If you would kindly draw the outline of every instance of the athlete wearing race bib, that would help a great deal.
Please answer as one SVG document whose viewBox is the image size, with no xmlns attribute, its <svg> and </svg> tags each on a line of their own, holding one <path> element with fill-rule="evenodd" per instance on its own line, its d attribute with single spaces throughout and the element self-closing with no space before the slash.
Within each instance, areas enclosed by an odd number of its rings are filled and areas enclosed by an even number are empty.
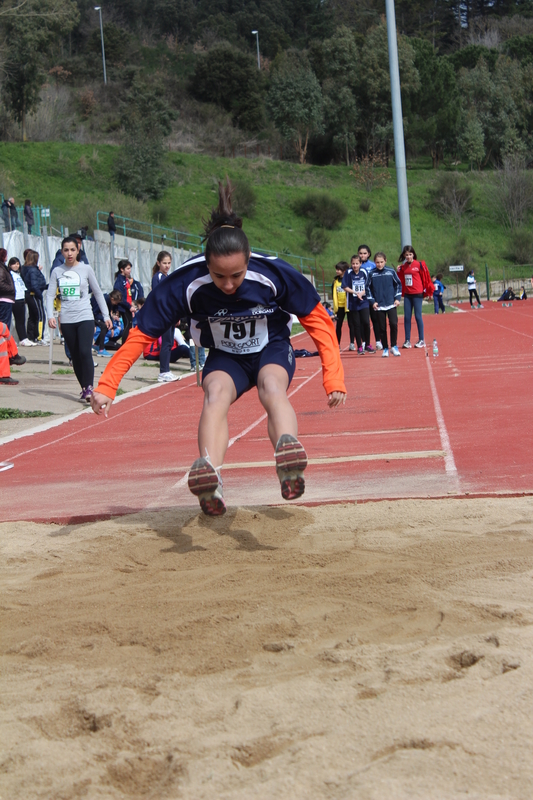
<svg viewBox="0 0 533 800">
<path fill-rule="evenodd" d="M 76 237 L 66 237 L 62 243 L 62 251 L 65 261 L 52 270 L 46 299 L 49 328 L 55 328 L 57 324 L 54 314 L 54 302 L 58 288 L 61 301 L 59 317 L 63 336 L 70 353 L 75 373 L 82 390 L 80 400 L 89 402 L 93 391 L 94 365 L 92 354 L 92 347 L 95 328 L 95 324 L 90 295 L 91 290 L 101 311 L 108 329 L 112 327 L 108 308 L 92 268 L 87 264 L 78 262 L 78 243 Z"/>
<path fill-rule="evenodd" d="M 344 403 L 346 392 L 342 367 L 333 324 L 321 304 L 319 295 L 309 281 L 287 263 L 279 259 L 250 252 L 248 241 L 241 229 L 242 222 L 231 209 L 231 184 L 220 186 L 218 209 L 214 210 L 206 227 L 206 250 L 183 265 L 152 291 L 143 307 L 136 316 L 137 326 L 106 368 L 92 400 L 94 412 L 107 414 L 121 379 L 146 346 L 165 332 L 178 319 L 189 316 L 191 335 L 198 346 L 209 348 L 202 381 L 205 398 L 198 433 L 200 452 L 189 473 L 189 489 L 198 496 L 203 512 L 214 517 L 225 512 L 220 471 L 229 440 L 227 416 L 230 405 L 243 393 L 257 385 L 259 398 L 268 415 L 268 432 L 275 449 L 276 467 L 284 499 L 295 499 L 303 494 L 305 486 L 303 472 L 307 464 L 307 456 L 297 437 L 297 420 L 286 393 L 294 373 L 294 355 L 290 341 L 292 315 L 296 315 L 315 342 L 322 361 L 324 385 L 330 408 Z"/>
<path fill-rule="evenodd" d="M 402 291 L 404 299 L 404 321 L 405 341 L 402 347 L 407 349 L 411 348 L 410 338 L 411 334 L 411 322 L 413 311 L 417 325 L 419 340 L 414 346 L 419 349 L 425 347 L 424 336 L 424 327 L 422 313 L 423 298 L 433 296 L 434 288 L 427 266 L 424 261 L 418 261 L 413 246 L 407 245 L 403 249 L 400 259 L 403 263 L 398 266 L 397 273 L 402 285 Z"/>
</svg>

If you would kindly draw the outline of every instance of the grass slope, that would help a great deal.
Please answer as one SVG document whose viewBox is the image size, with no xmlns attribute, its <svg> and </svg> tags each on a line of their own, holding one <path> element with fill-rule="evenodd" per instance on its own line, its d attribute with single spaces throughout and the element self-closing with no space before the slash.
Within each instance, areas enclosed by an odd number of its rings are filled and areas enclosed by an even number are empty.
<svg viewBox="0 0 533 800">
<path fill-rule="evenodd" d="M 95 210 L 109 211 L 112 206 L 115 213 L 154 221 L 193 233 L 201 233 L 202 219 L 216 202 L 217 181 L 225 176 L 246 181 L 256 189 L 258 200 L 255 217 L 245 220 L 245 229 L 254 247 L 313 257 L 306 247 L 304 230 L 306 221 L 293 214 L 293 202 L 311 189 L 326 190 L 342 200 L 348 208 L 348 215 L 340 229 L 331 232 L 328 247 L 316 258 L 330 280 L 333 275 L 333 265 L 340 260 L 348 260 L 359 244 L 367 243 L 373 252 L 385 250 L 389 264 L 396 264 L 400 252 L 399 221 L 392 216 L 397 208 L 395 170 L 390 169 L 391 179 L 385 187 L 369 193 L 357 186 L 348 168 L 341 166 L 312 166 L 264 159 L 220 158 L 169 152 L 167 159 L 171 182 L 162 200 L 146 205 L 122 195 L 113 187 L 113 164 L 116 147 L 103 145 L 96 146 L 57 142 L 53 143 L 0 143 L 0 162 L 5 180 L 6 173 L 13 183 L 17 202 L 28 196 L 37 204 L 50 205 L 54 224 L 66 223 L 71 230 L 83 224 L 95 225 Z M 437 177 L 432 169 L 421 168 L 408 171 L 413 244 L 419 256 L 425 259 L 431 271 L 439 263 L 458 254 L 459 236 L 451 225 L 434 214 L 429 207 L 429 189 Z M 468 264 L 484 273 L 485 261 L 492 267 L 500 265 L 508 247 L 508 234 L 497 223 L 488 202 L 491 174 L 464 173 L 474 192 L 475 215 L 464 230 L 467 243 L 461 258 Z M 362 201 L 371 201 L 369 213 L 363 213 L 358 206 Z"/>
</svg>

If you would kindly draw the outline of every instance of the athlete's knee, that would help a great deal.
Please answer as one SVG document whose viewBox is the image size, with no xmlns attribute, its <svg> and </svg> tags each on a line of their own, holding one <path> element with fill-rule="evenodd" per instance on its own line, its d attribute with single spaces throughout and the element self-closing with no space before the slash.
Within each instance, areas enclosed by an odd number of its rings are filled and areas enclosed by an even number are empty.
<svg viewBox="0 0 533 800">
<path fill-rule="evenodd" d="M 286 393 L 288 386 L 288 379 L 280 375 L 266 375 L 260 382 L 258 386 L 258 392 L 260 400 L 263 404 L 270 402 L 278 401 L 281 399 L 286 398 Z"/>
<path fill-rule="evenodd" d="M 234 391 L 228 383 L 220 378 L 214 376 L 209 380 L 205 380 L 203 385 L 204 395 L 204 404 L 211 406 L 229 406 L 233 400 Z"/>
</svg>

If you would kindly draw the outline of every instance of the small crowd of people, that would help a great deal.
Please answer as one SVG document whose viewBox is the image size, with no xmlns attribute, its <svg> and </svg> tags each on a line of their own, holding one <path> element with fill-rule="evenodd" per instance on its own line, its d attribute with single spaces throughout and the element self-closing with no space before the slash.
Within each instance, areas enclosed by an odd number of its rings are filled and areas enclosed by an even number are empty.
<svg viewBox="0 0 533 800">
<path fill-rule="evenodd" d="M 1 207 L 2 219 L 5 231 L 14 231 L 22 227 L 18 214 L 14 198 L 4 198 Z M 28 228 L 28 232 L 31 236 L 32 228 L 35 224 L 32 206 L 32 200 L 26 199 L 24 203 L 23 216 Z"/>
<path fill-rule="evenodd" d="M 0 247 L 0 383 L 15 385 L 19 382 L 11 377 L 10 364 L 22 365 L 27 359 L 18 353 L 18 347 L 10 332 L 11 324 L 14 319 L 19 345 L 25 347 L 50 344 L 50 330 L 59 327 L 66 355 L 80 385 L 80 399 L 88 403 L 93 392 L 95 356 L 108 358 L 127 341 L 129 332 L 136 324 L 135 317 L 145 301 L 143 285 L 132 276 L 132 263 L 126 259 L 119 261 L 112 292 L 103 293 L 83 249 L 83 240 L 80 232 L 65 238 L 53 261 L 48 283 L 42 269 L 39 253 L 32 249 L 25 249 L 22 265 L 17 257 L 8 258 L 7 250 Z M 145 348 L 144 356 L 147 361 L 158 361 L 160 365 L 158 381 L 163 383 L 177 380 L 180 376 L 170 371 L 170 364 L 181 358 L 189 358 L 191 370 L 196 370 L 196 349 L 191 343 L 189 320 L 184 317 L 155 342 Z M 152 289 L 169 275 L 173 257 L 166 251 L 161 251 L 153 268 Z M 198 348 L 198 366 L 203 369 L 206 356 L 204 348 Z"/>
<path fill-rule="evenodd" d="M 336 318 L 336 335 L 340 347 L 343 321 L 347 319 L 350 339 L 349 349 L 362 355 L 380 350 L 384 357 L 401 355 L 398 345 L 398 307 L 403 296 L 404 306 L 404 324 L 405 340 L 402 347 L 408 349 L 412 347 L 411 339 L 412 319 L 414 313 L 419 340 L 413 344 L 415 348 L 425 348 L 422 306 L 424 298 L 433 297 L 435 314 L 445 311 L 443 300 L 444 287 L 441 272 L 432 278 L 424 261 L 418 259 L 414 248 L 410 245 L 404 247 L 399 259 L 400 263 L 396 269 L 388 266 L 385 252 L 377 252 L 371 261 L 371 251 L 368 245 L 360 245 L 356 254 L 352 256 L 350 264 L 343 261 L 336 264 L 336 276 L 332 284 L 333 309 L 332 313 Z M 374 332 L 375 346 L 371 344 L 371 323 Z"/>
</svg>

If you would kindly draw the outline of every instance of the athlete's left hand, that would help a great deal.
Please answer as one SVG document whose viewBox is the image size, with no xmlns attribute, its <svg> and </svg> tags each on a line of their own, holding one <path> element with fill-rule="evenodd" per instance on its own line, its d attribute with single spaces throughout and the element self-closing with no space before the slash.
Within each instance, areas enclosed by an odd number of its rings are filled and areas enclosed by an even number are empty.
<svg viewBox="0 0 533 800">
<path fill-rule="evenodd" d="M 336 391 L 328 394 L 328 406 L 331 408 L 341 405 L 344 405 L 346 400 L 346 394 L 343 392 Z"/>
<path fill-rule="evenodd" d="M 113 324 L 111 320 L 112 319 L 108 319 L 104 321 L 108 330 L 112 330 L 113 328 Z"/>
</svg>

